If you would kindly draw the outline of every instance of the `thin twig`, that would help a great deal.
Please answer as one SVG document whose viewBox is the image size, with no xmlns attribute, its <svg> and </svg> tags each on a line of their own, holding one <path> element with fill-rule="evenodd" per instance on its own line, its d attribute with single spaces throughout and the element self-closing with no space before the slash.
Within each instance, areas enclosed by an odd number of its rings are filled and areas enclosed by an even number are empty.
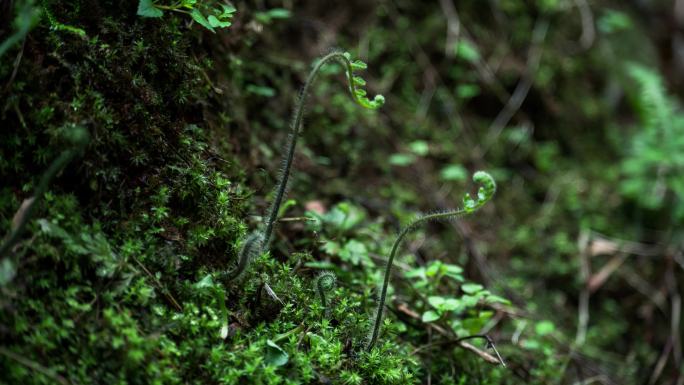
<svg viewBox="0 0 684 385">
<path fill-rule="evenodd" d="M 591 9 L 586 0 L 576 0 L 574 1 L 580 13 L 582 29 L 582 33 L 580 37 L 580 46 L 585 50 L 589 49 L 593 44 L 595 40 L 596 34 L 596 30 L 594 24 L 594 18 Z"/>
<path fill-rule="evenodd" d="M 447 19 L 447 31 L 445 47 L 445 56 L 449 58 L 453 56 L 454 52 L 454 48 L 457 44 L 460 37 L 461 23 L 457 12 L 451 0 L 440 0 L 440 5 Z"/>
<path fill-rule="evenodd" d="M 578 311 L 578 318 L 575 342 L 575 347 L 581 347 L 585 343 L 589 317 L 589 309 L 588 311 L 590 293 L 587 284 L 590 274 L 590 267 L 587 252 L 590 234 L 586 231 L 582 231 L 578 240 L 578 248 L 580 251 L 580 278 L 583 285 L 579 296 Z"/>
<path fill-rule="evenodd" d="M 164 286 L 137 258 L 133 257 L 133 259 L 138 265 L 153 281 L 158 288 L 164 295 L 171 304 L 180 312 L 184 311 L 181 306 Z"/>
<path fill-rule="evenodd" d="M 542 54 L 541 46 L 547 34 L 549 23 L 546 19 L 541 19 L 536 22 L 532 35 L 531 46 L 529 50 L 525 72 L 518 83 L 513 93 L 504 107 L 499 113 L 489 128 L 489 132 L 482 153 L 486 153 L 493 144 L 514 115 L 520 108 L 528 93 L 532 86 L 534 75 L 537 72 Z"/>
<path fill-rule="evenodd" d="M 444 340 L 439 341 L 427 344 L 413 350 L 410 355 L 413 355 L 419 352 L 433 347 L 456 344 L 463 348 L 471 351 L 483 358 L 487 362 L 495 364 L 500 364 L 504 367 L 508 367 L 507 366 L 498 351 L 491 337 L 485 334 L 486 335 L 472 335 L 456 339 Z M 487 342 L 486 348 L 492 348 L 496 355 L 496 358 L 470 344 L 465 342 L 470 339 L 485 339 Z"/>
</svg>

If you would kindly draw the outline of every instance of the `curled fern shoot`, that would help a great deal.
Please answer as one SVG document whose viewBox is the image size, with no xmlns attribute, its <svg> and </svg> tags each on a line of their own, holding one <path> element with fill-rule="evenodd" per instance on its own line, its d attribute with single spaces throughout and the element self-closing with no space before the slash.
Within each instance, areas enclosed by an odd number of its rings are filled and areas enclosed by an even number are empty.
<svg viewBox="0 0 684 385">
<path fill-rule="evenodd" d="M 386 264 L 381 292 L 378 297 L 375 315 L 366 350 L 370 351 L 376 343 L 379 336 L 382 323 L 383 313 L 385 303 L 392 270 L 393 262 L 399 247 L 406 235 L 418 226 L 424 223 L 432 221 L 447 220 L 462 218 L 473 213 L 485 205 L 492 197 L 496 190 L 496 185 L 494 179 L 487 173 L 483 171 L 478 171 L 473 176 L 473 181 L 481 186 L 478 190 L 477 199 L 473 199 L 470 195 L 466 193 L 463 199 L 463 207 L 458 209 L 447 211 L 428 214 L 420 217 L 401 230 L 393 245 L 388 259 Z"/>
<path fill-rule="evenodd" d="M 251 233 L 244 242 L 240 250 L 238 257 L 238 262 L 235 268 L 225 274 L 224 278 L 228 281 L 232 281 L 242 275 L 246 270 L 254 258 L 262 253 L 263 239 L 263 233 L 256 231 Z"/>
<path fill-rule="evenodd" d="M 377 95 L 371 100 L 364 89 L 365 80 L 356 74 L 356 72 L 367 68 L 366 64 L 359 60 L 353 60 L 350 54 L 337 51 L 333 51 L 316 61 L 308 76 L 300 95 L 293 114 L 292 122 L 285 153 L 282 160 L 281 170 L 276 188 L 275 197 L 267 217 L 266 227 L 264 233 L 264 247 L 268 247 L 281 205 L 286 195 L 286 190 L 298 137 L 301 131 L 306 103 L 310 90 L 322 67 L 333 60 L 339 62 L 344 68 L 348 82 L 348 86 L 353 100 L 362 107 L 373 110 L 380 108 L 385 102 L 383 95 Z"/>
<path fill-rule="evenodd" d="M 326 315 L 327 315 L 329 311 L 328 306 L 328 301 L 326 297 L 326 293 L 334 290 L 336 283 L 336 278 L 335 274 L 329 271 L 324 271 L 319 274 L 316 278 L 315 283 L 317 292 L 320 298 L 322 306 Z"/>
<path fill-rule="evenodd" d="M 5 242 L 0 245 L 0 258 L 4 257 L 8 257 L 13 247 L 19 240 L 24 231 L 26 226 L 32 217 L 36 207 L 40 202 L 50 183 L 58 173 L 68 165 L 85 147 L 89 140 L 89 134 L 86 129 L 79 127 L 75 127 L 70 131 L 67 139 L 71 142 L 72 146 L 63 151 L 50 165 L 43 174 L 33 194 L 33 200 L 29 202 L 23 213 L 19 216 L 18 221 L 7 237 Z"/>
</svg>

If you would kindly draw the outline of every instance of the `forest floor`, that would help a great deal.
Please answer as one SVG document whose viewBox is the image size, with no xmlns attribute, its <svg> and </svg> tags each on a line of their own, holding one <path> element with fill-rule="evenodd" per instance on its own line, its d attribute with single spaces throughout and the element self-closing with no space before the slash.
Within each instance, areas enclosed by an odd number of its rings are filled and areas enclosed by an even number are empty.
<svg viewBox="0 0 684 385">
<path fill-rule="evenodd" d="M 661 384 L 683 385 L 681 304 L 684 250 L 680 229 L 684 219 L 684 113 L 682 109 L 684 2 L 515 0 L 423 3 L 405 0 L 333 3 L 312 1 L 91 1 L 17 0 L 0 3 L 0 236 L 0 383 L 13 384 Z M 287 160 L 288 132 L 297 127 L 296 106 L 302 95 L 308 97 L 291 169 Z M 310 71 L 334 47 L 350 56 L 323 65 L 306 93 L 301 92 Z M 416 218 L 461 209 L 446 220 L 411 225 Z M 281 204 L 275 204 L 284 172 L 290 178 Z M 391 281 L 383 287 L 384 270 L 395 250 Z M 410 229 L 394 251 L 400 229 Z M 273 235 L 267 230 L 273 212 Z"/>
</svg>

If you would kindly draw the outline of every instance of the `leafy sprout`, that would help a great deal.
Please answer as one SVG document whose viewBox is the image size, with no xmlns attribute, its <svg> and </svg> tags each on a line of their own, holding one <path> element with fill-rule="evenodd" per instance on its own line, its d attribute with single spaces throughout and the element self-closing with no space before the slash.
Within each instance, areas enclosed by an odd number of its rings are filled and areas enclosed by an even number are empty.
<svg viewBox="0 0 684 385">
<path fill-rule="evenodd" d="M 199 24 L 214 33 L 216 28 L 226 28 L 232 25 L 231 21 L 234 13 L 236 12 L 236 8 L 230 5 L 222 4 L 209 4 L 196 0 L 181 0 L 172 5 L 164 5 L 155 3 L 153 0 L 140 0 L 138 6 L 137 14 L 142 17 L 155 18 L 163 17 L 165 11 L 169 11 L 183 13 L 188 15 Z"/>
</svg>

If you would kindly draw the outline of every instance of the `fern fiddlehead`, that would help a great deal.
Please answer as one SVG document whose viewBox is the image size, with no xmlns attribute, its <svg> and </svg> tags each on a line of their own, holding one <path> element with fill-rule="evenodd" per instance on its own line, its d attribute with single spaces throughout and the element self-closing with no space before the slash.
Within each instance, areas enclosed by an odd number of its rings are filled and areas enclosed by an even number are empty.
<svg viewBox="0 0 684 385">
<path fill-rule="evenodd" d="M 315 281 L 316 289 L 320 298 L 322 306 L 326 315 L 328 314 L 329 310 L 328 305 L 328 301 L 326 297 L 326 293 L 331 291 L 334 289 L 336 282 L 336 278 L 335 274 L 329 271 L 325 271 L 320 273 L 317 277 Z"/>
<path fill-rule="evenodd" d="M 277 184 L 275 197 L 268 214 L 264 235 L 263 246 L 268 247 L 281 205 L 286 193 L 287 185 L 294 156 L 295 149 L 301 129 L 307 98 L 313 83 L 324 65 L 332 61 L 337 61 L 343 65 L 346 75 L 350 92 L 353 100 L 359 105 L 368 109 L 379 109 L 385 102 L 383 95 L 377 95 L 371 100 L 367 97 L 367 93 L 363 88 L 365 80 L 359 76 L 355 75 L 355 71 L 366 69 L 367 65 L 359 60 L 352 60 L 351 54 L 338 51 L 333 51 L 318 60 L 309 74 L 300 95 L 293 114 L 291 129 L 286 147 L 286 152 L 282 160 L 280 176 Z"/>
<path fill-rule="evenodd" d="M 366 350 L 370 351 L 374 346 L 378 338 L 382 324 L 383 312 L 394 259 L 398 249 L 402 241 L 407 234 L 421 224 L 432 221 L 461 218 L 475 212 L 491 199 L 496 190 L 496 185 L 494 179 L 487 173 L 483 171 L 478 171 L 473 176 L 473 181 L 481 186 L 478 190 L 477 199 L 473 199 L 470 195 L 466 193 L 463 199 L 463 207 L 458 209 L 424 215 L 413 221 L 409 225 L 402 229 L 393 245 L 385 267 L 383 283 L 377 302 L 376 311 Z"/>
</svg>

